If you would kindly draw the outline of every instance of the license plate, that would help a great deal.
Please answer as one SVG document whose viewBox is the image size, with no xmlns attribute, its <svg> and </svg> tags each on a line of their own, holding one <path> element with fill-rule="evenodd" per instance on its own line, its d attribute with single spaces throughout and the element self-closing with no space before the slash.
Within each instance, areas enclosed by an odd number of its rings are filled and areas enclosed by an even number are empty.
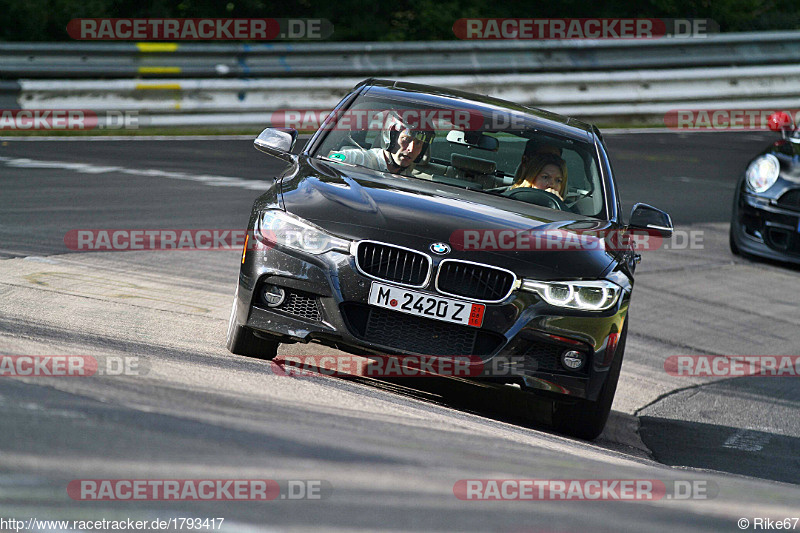
<svg viewBox="0 0 800 533">
<path fill-rule="evenodd" d="M 476 327 L 481 327 L 485 309 L 485 305 L 447 298 L 401 288 L 372 281 L 369 297 L 369 304 L 409 314 L 448 322 Z"/>
</svg>

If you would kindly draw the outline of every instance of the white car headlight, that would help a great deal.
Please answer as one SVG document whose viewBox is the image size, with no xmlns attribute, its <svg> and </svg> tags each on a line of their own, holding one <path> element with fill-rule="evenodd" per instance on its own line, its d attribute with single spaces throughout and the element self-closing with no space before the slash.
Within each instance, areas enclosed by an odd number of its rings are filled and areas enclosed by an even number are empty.
<svg viewBox="0 0 800 533">
<path fill-rule="evenodd" d="M 313 254 L 321 254 L 331 250 L 336 250 L 348 252 L 350 247 L 351 241 L 339 238 L 328 233 L 309 222 L 280 210 L 268 209 L 261 214 L 256 231 L 259 238 L 268 244 L 281 246 Z"/>
<path fill-rule="evenodd" d="M 596 311 L 610 309 L 617 301 L 622 291 L 621 287 L 614 283 L 606 280 L 584 281 L 546 282 L 527 279 L 522 279 L 521 289 L 537 293 L 550 305 L 581 310 Z"/>
<path fill-rule="evenodd" d="M 764 192 L 772 186 L 776 181 L 780 172 L 780 165 L 778 160 L 773 154 L 766 154 L 754 160 L 748 167 L 746 173 L 746 181 L 749 188 L 758 193 Z"/>
</svg>

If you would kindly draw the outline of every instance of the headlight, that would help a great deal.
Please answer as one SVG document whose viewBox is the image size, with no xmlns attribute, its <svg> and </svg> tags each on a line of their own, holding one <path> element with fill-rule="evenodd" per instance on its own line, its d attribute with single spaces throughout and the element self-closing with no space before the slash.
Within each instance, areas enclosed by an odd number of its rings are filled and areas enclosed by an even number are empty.
<svg viewBox="0 0 800 533">
<path fill-rule="evenodd" d="M 321 254 L 331 250 L 349 251 L 350 241 L 336 237 L 315 226 L 309 222 L 279 210 L 266 210 L 261 214 L 256 231 L 258 238 L 270 245 L 277 245 L 313 254 Z"/>
<path fill-rule="evenodd" d="M 753 161 L 748 167 L 746 173 L 746 181 L 749 188 L 758 193 L 764 192 L 772 186 L 776 181 L 779 175 L 780 169 L 780 165 L 778 160 L 774 155 L 766 154 Z"/>
<path fill-rule="evenodd" d="M 614 283 L 606 280 L 586 281 L 544 282 L 527 279 L 522 279 L 521 289 L 539 294 L 550 305 L 561 307 L 592 311 L 606 310 L 613 306 L 619 298 L 622 288 Z"/>
</svg>

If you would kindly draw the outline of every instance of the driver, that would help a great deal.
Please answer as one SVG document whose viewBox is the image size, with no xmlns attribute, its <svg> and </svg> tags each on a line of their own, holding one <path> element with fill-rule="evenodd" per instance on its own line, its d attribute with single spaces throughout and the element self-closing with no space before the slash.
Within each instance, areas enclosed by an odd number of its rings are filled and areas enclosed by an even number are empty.
<svg viewBox="0 0 800 533">
<path fill-rule="evenodd" d="M 558 196 L 561 200 L 565 199 L 567 188 L 567 168 L 565 160 L 553 153 L 537 153 L 536 155 L 526 158 L 520 167 L 514 181 L 509 190 L 521 187 L 531 187 L 549 192 Z"/>
<path fill-rule="evenodd" d="M 368 150 L 350 149 L 344 149 L 337 151 L 345 156 L 346 162 L 363 166 L 374 169 L 408 176 L 412 175 L 415 164 L 420 162 L 435 136 L 433 131 L 415 129 L 402 121 L 396 113 L 389 113 L 381 131 L 381 147 Z"/>
</svg>

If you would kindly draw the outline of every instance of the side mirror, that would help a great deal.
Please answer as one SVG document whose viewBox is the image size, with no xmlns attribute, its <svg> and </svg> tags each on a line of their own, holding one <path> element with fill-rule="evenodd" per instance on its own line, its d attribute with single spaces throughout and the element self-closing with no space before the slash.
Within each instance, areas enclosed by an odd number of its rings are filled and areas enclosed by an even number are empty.
<svg viewBox="0 0 800 533">
<path fill-rule="evenodd" d="M 670 216 L 666 213 L 652 206 L 642 203 L 636 203 L 632 210 L 628 227 L 634 229 L 641 229 L 650 232 L 655 232 L 662 237 L 667 238 L 671 237 L 674 229 Z"/>
<path fill-rule="evenodd" d="M 254 141 L 254 147 L 259 150 L 289 163 L 294 163 L 295 157 L 291 153 L 297 138 L 298 134 L 297 130 L 286 128 L 265 128 Z"/>
</svg>

